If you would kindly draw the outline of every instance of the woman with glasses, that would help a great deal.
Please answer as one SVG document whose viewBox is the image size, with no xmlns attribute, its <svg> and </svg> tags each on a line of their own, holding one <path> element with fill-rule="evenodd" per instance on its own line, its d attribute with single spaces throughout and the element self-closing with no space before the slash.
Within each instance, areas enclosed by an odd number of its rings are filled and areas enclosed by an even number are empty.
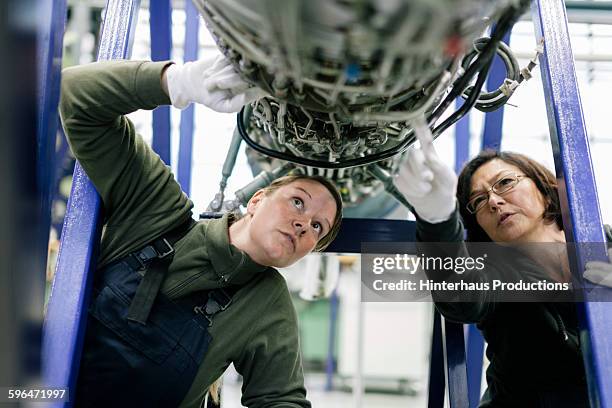
<svg viewBox="0 0 612 408">
<path fill-rule="evenodd" d="M 553 251 L 536 251 L 537 243 L 565 242 L 555 176 L 541 164 L 519 153 L 485 151 L 467 163 L 458 177 L 437 155 L 431 142 L 422 144 L 422 149 L 410 149 L 405 165 L 399 172 L 396 185 L 414 208 L 417 219 L 417 240 L 423 243 L 460 242 L 464 241 L 464 225 L 468 242 L 493 242 L 505 250 L 514 243 L 528 249 L 525 261 L 505 260 L 503 265 L 488 265 L 482 272 L 474 271 L 459 275 L 453 271 L 440 275 L 426 271 L 428 279 L 452 281 L 458 279 L 491 283 L 508 271 L 526 276 L 526 281 L 546 280 L 550 282 L 571 282 L 567 257 Z M 479 407 L 589 407 L 575 308 L 572 302 L 531 301 L 527 302 L 508 302 L 487 291 L 481 291 L 466 302 L 455 302 L 437 293 L 432 293 L 437 308 L 447 319 L 464 323 L 476 323 L 488 344 L 486 353 L 490 363 L 486 374 L 488 386 Z M 607 226 L 608 240 L 612 240 L 612 233 Z M 606 264 L 608 273 L 612 276 L 612 266 Z M 458 244 L 464 251 L 468 244 Z M 417 133 L 427 130 L 417 128 Z"/>
</svg>

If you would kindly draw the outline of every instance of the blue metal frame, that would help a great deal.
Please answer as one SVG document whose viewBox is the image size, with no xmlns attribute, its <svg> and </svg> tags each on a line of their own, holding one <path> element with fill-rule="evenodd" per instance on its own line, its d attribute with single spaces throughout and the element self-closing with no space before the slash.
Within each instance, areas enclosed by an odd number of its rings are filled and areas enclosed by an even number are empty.
<svg viewBox="0 0 612 408">
<path fill-rule="evenodd" d="M 411 242 L 415 242 L 416 238 L 416 223 L 412 221 L 372 219 L 345 218 L 342 222 L 341 227 L 337 236 L 333 242 L 326 248 L 325 252 L 362 253 L 361 244 L 368 242 L 374 243 Z M 386 253 L 385 250 L 392 251 L 388 253 L 394 253 L 394 248 L 388 247 L 386 248 L 377 248 L 377 253 Z"/>
<path fill-rule="evenodd" d="M 479 330 L 473 325 L 466 325 L 467 336 L 466 343 L 466 358 L 468 386 L 469 406 L 472 408 L 478 407 L 480 398 L 483 360 L 484 340 Z M 484 122 L 481 146 L 481 150 L 491 149 L 499 151 L 501 147 L 501 143 L 503 134 L 503 128 L 504 106 L 497 110 L 486 114 Z M 487 90 L 489 91 L 498 87 L 502 84 L 507 75 L 505 67 L 500 58 L 496 58 L 493 63 L 487 79 Z M 511 32 L 507 32 L 502 41 L 509 45 L 510 44 Z"/>
<path fill-rule="evenodd" d="M 171 23 L 172 9 L 170 0 L 157 0 L 149 2 L 150 22 L 151 56 L 152 61 L 163 61 L 171 59 L 172 39 Z M 152 147 L 167 165 L 171 165 L 171 131 L 170 106 L 159 106 L 153 110 L 153 126 Z"/>
<path fill-rule="evenodd" d="M 430 360 L 428 390 L 428 408 L 443 408 L 444 406 L 446 380 L 444 372 L 444 349 L 442 339 L 442 329 L 441 322 L 442 318 L 437 309 L 434 309 Z"/>
<path fill-rule="evenodd" d="M 463 408 L 469 406 L 468 393 L 467 370 L 466 365 L 465 344 L 463 324 L 451 322 L 443 318 L 442 319 L 444 323 L 443 328 L 443 337 L 447 374 L 449 402 L 451 408 Z"/>
<path fill-rule="evenodd" d="M 192 153 L 194 130 L 194 123 L 195 105 L 192 104 L 181 112 L 180 125 L 180 139 L 177 172 L 178 181 L 185 193 L 189 196 L 191 188 L 191 177 Z M 186 1 L 185 5 L 186 23 L 184 47 L 184 62 L 197 60 L 199 48 L 198 43 L 199 21 L 199 13 L 191 1 Z"/>
<path fill-rule="evenodd" d="M 479 403 L 481 391 L 481 384 L 483 360 L 484 340 L 479 330 L 473 325 L 467 326 L 466 354 L 468 381 L 469 407 L 476 408 Z M 499 151 L 501 146 L 503 131 L 504 105 L 497 110 L 486 114 L 484 122 L 481 146 L 481 150 L 491 149 Z M 502 84 L 507 75 L 505 67 L 500 58 L 496 58 L 493 62 L 487 81 L 487 89 L 489 91 L 498 87 Z M 502 40 L 507 44 L 510 45 L 511 32 L 508 32 Z"/>
<path fill-rule="evenodd" d="M 470 115 L 469 112 L 455 124 L 455 172 L 459 173 L 463 166 L 468 160 L 470 156 Z M 462 98 L 457 98 L 455 105 L 457 110 L 465 101 Z"/>
<path fill-rule="evenodd" d="M 496 150 L 500 150 L 502 137 L 503 128 L 504 106 L 495 111 L 486 113 L 481 148 L 481 150 L 489 149 Z M 507 74 L 503 63 L 500 58 L 496 57 L 493 63 L 487 79 L 487 90 L 489 91 L 498 87 L 502 84 Z M 511 32 L 508 32 L 502 40 L 509 45 Z"/>
<path fill-rule="evenodd" d="M 406 249 L 405 243 L 401 245 L 401 249 L 392 245 L 393 242 L 416 242 L 416 225 L 415 221 L 364 219 L 347 218 L 343 220 L 338 236 L 326 250 L 330 252 L 361 253 L 361 243 L 369 242 L 377 246 L 369 248 L 378 253 L 395 253 Z M 468 389 L 463 324 L 444 321 L 444 355 L 447 362 L 449 393 L 449 400 L 452 407 L 462 408 L 468 406 Z M 431 360 L 430 372 L 430 407 L 434 407 L 439 399 L 440 387 L 444 390 L 444 382 L 440 383 L 440 372 L 436 371 L 441 369 L 439 362 Z M 432 359 L 436 356 L 438 342 L 442 343 L 436 331 L 436 321 L 434 317 L 434 331 L 432 339 Z"/>
<path fill-rule="evenodd" d="M 92 277 L 91 271 L 96 262 L 96 255 L 100 234 L 100 198 L 81 166 L 77 164 L 74 173 L 72 191 L 62 233 L 62 239 L 54 282 L 43 331 L 43 383 L 49 386 L 68 387 L 73 400 L 85 329 L 87 307 Z M 108 0 L 101 38 L 98 60 L 123 59 L 129 58 L 140 0 Z M 56 407 L 73 405 L 70 402 L 51 404 Z"/>
<path fill-rule="evenodd" d="M 466 364 L 468 387 L 469 408 L 477 408 L 479 404 L 481 393 L 482 374 L 484 354 L 484 339 L 480 331 L 475 324 L 464 325 L 467 332 L 466 339 Z"/>
<path fill-rule="evenodd" d="M 540 58 L 546 105 L 560 194 L 566 238 L 568 242 L 591 243 L 587 246 L 577 246 L 576 259 L 570 259 L 573 272 L 581 275 L 586 262 L 593 260 L 607 261 L 605 239 L 595 183 L 587 134 L 584 121 L 567 24 L 566 10 L 562 0 L 535 0 L 531 5 L 537 40 L 544 38 L 544 53 Z M 577 305 L 580 322 L 580 337 L 587 378 L 591 406 L 612 408 L 612 302 L 585 302 Z M 588 290 L 585 298 L 591 299 Z"/>
<path fill-rule="evenodd" d="M 470 408 L 476 408 L 479 402 L 481 390 L 481 383 L 483 359 L 484 340 L 479 330 L 473 325 L 465 325 L 464 329 L 467 333 L 465 355 L 466 353 L 466 364 L 469 405 Z M 455 125 L 455 172 L 459 173 L 465 163 L 469 160 L 470 154 L 470 130 L 469 113 Z M 456 102 L 457 107 L 461 106 L 464 102 L 463 98 L 458 98 Z M 500 127 L 499 136 L 501 140 L 501 120 L 497 123 Z M 493 81 L 490 85 L 498 83 Z M 498 65 L 497 69 L 501 68 Z M 458 353 L 462 351 L 457 350 Z"/>
<path fill-rule="evenodd" d="M 336 343 L 336 332 L 338 317 L 339 299 L 336 288 L 332 292 L 329 300 L 330 308 L 329 333 L 328 338 L 328 347 L 326 361 L 326 376 L 325 391 L 331 391 L 333 388 L 333 375 L 335 371 L 336 365 L 335 347 Z"/>
<path fill-rule="evenodd" d="M 49 233 L 51 221 L 51 206 L 55 172 L 55 150 L 59 120 L 58 119 L 58 109 L 60 90 L 62 52 L 63 48 L 63 38 L 66 22 L 67 8 L 65 0 L 43 1 L 43 7 L 38 14 L 44 18 L 44 23 L 39 25 L 38 51 L 38 130 L 37 135 L 38 147 L 37 168 L 38 190 L 41 195 L 40 210 L 41 218 L 39 223 L 38 242 L 39 250 L 42 255 L 38 266 L 40 271 L 45 271 L 46 267 Z"/>
</svg>

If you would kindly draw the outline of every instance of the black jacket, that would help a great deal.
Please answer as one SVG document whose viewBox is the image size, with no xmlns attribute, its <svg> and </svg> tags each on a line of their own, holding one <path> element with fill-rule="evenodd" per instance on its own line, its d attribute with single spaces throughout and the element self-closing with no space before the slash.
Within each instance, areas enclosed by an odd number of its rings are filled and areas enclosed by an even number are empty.
<svg viewBox="0 0 612 408">
<path fill-rule="evenodd" d="M 463 323 L 476 323 L 488 344 L 486 354 L 490 362 L 486 375 L 488 387 L 481 402 L 481 407 L 539 407 L 547 396 L 555 397 L 566 394 L 562 399 L 567 403 L 569 397 L 576 400 L 568 406 L 575 407 L 588 406 L 586 382 L 578 332 L 578 322 L 574 302 L 499 302 L 491 292 L 480 291 L 466 302 L 449 301 L 445 294 L 432 292 L 437 308 L 446 319 Z M 425 255 L 446 256 L 459 256 L 455 252 L 468 251 L 460 244 L 445 246 L 441 249 L 424 243 L 443 242 L 462 242 L 464 230 L 459 216 L 457 211 L 449 220 L 436 224 L 430 224 L 417 218 L 417 238 Z M 506 281 L 510 270 L 528 279 L 539 280 L 546 276 L 520 261 L 510 268 L 505 260 L 504 270 L 487 268 L 484 273 L 441 273 L 437 271 L 426 271 L 428 278 L 437 281 L 459 279 L 471 282 L 489 282 L 505 273 Z M 612 242 L 612 230 L 606 225 L 607 239 Z"/>
</svg>

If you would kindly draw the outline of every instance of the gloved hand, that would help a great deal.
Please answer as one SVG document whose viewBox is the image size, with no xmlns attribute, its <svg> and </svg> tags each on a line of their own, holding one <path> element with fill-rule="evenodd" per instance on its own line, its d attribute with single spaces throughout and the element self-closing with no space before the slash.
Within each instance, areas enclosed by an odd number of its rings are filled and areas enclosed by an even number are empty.
<svg viewBox="0 0 612 408">
<path fill-rule="evenodd" d="M 612 287 L 612 247 L 608 251 L 610 263 L 606 262 L 596 261 L 587 262 L 585 270 L 583 277 L 592 283 L 608 287 Z"/>
<path fill-rule="evenodd" d="M 168 92 L 172 105 L 180 109 L 186 108 L 192 102 L 199 103 L 219 112 L 229 113 L 239 111 L 244 105 L 254 101 L 266 95 L 264 91 L 244 81 L 234 69 L 229 61 L 223 55 L 219 55 L 215 58 L 208 58 L 182 64 L 172 64 L 167 68 L 165 73 L 167 80 Z"/>
<path fill-rule="evenodd" d="M 430 223 L 440 223 L 450 218 L 456 207 L 456 199 L 457 177 L 452 169 L 442 162 L 437 154 L 433 145 L 433 138 L 430 130 L 424 120 L 420 119 L 413 123 L 413 127 L 421 145 L 420 150 L 413 146 L 408 152 L 407 156 L 396 177 L 395 185 L 413 207 L 420 218 Z"/>
</svg>

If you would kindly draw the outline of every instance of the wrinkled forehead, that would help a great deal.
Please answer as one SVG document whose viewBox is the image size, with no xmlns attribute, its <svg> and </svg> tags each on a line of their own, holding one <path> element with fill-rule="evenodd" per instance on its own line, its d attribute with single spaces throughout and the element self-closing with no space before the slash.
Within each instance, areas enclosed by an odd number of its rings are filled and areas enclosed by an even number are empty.
<svg viewBox="0 0 612 408">
<path fill-rule="evenodd" d="M 502 176 L 509 173 L 522 174 L 524 173 L 516 166 L 499 159 L 493 159 L 479 167 L 474 173 L 471 180 L 470 192 L 471 194 L 475 192 L 485 190 L 489 188 Z"/>
</svg>

